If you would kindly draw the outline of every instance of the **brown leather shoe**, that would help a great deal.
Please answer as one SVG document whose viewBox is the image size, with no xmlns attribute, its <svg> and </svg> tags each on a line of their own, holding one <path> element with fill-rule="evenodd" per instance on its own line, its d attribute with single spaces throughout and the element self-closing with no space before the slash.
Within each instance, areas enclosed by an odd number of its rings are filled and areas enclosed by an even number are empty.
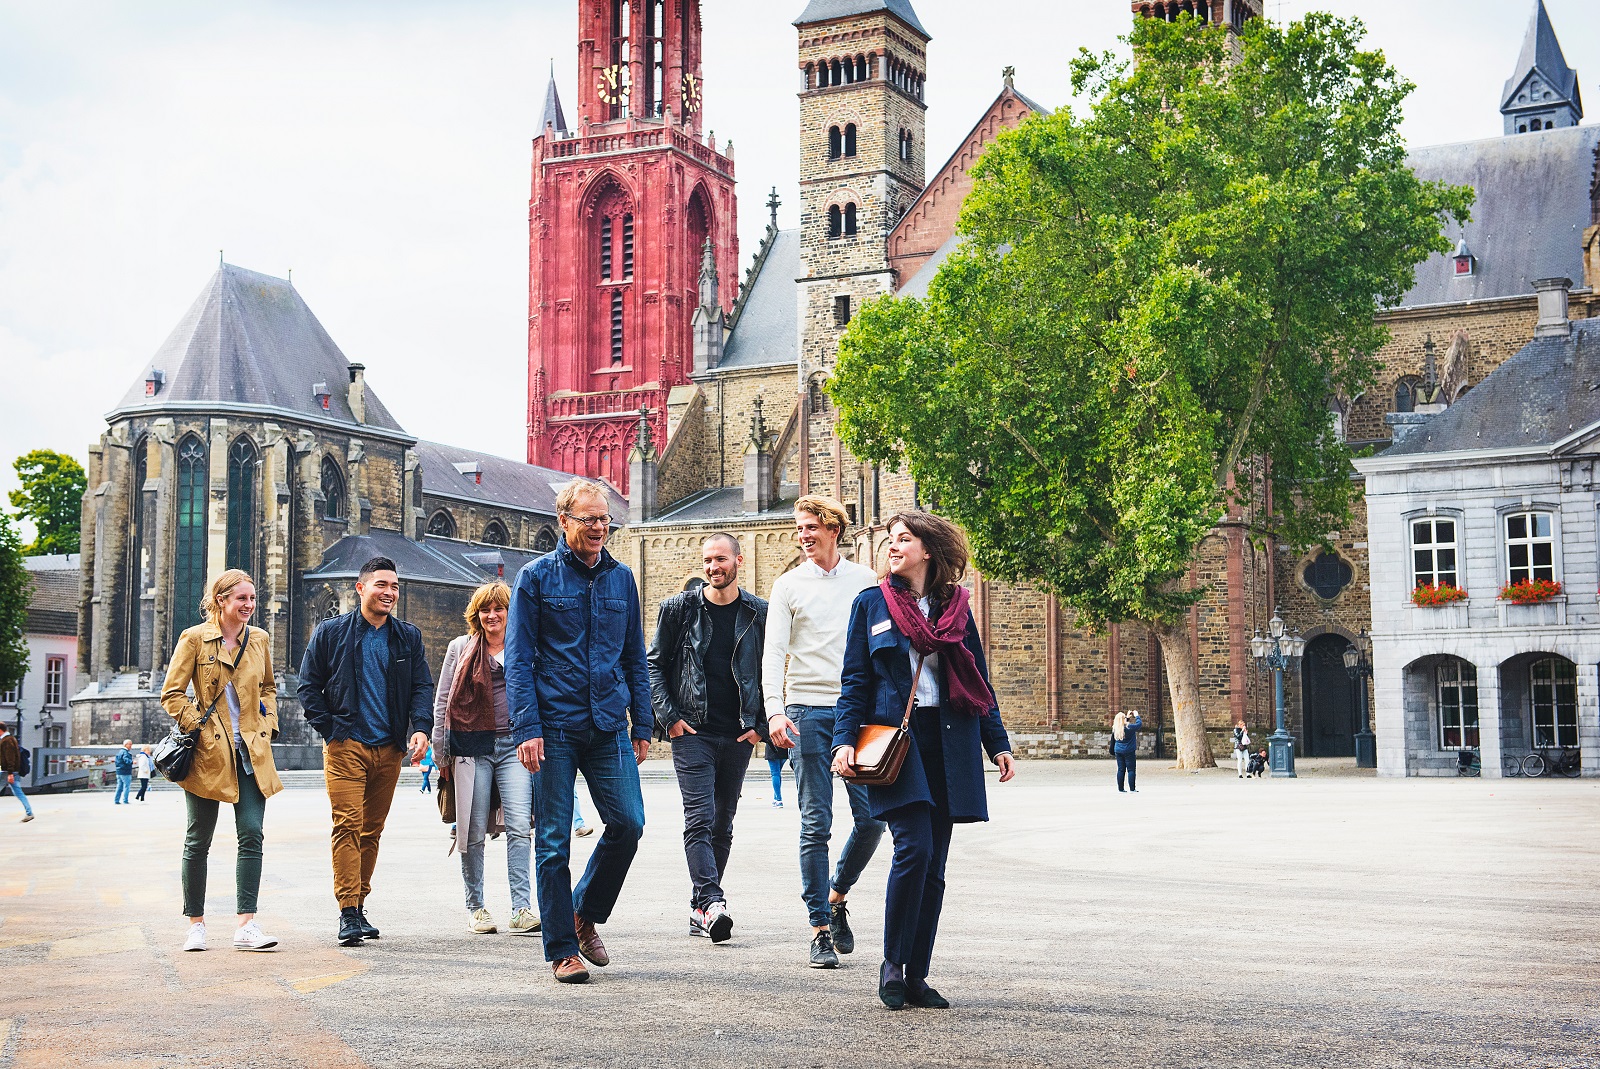
<svg viewBox="0 0 1600 1069">
<path fill-rule="evenodd" d="M 588 921 L 579 914 L 575 913 L 574 918 L 577 939 L 582 956 L 595 966 L 602 967 L 609 965 L 610 958 L 593 922 Z"/>
<path fill-rule="evenodd" d="M 586 983 L 590 979 L 590 975 L 579 956 L 570 956 L 552 963 L 553 974 L 556 980 L 561 983 L 573 984 Z"/>
</svg>

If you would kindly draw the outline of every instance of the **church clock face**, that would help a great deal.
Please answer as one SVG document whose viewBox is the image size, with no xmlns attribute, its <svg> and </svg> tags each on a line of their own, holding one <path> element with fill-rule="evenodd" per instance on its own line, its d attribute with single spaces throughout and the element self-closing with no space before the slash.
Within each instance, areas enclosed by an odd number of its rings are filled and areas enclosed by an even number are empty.
<svg viewBox="0 0 1600 1069">
<path fill-rule="evenodd" d="M 626 69 L 617 65 L 613 65 L 600 70 L 597 80 L 597 87 L 600 99 L 608 105 L 626 104 L 630 95 L 630 88 L 628 84 Z"/>
<path fill-rule="evenodd" d="M 693 73 L 688 73 L 683 76 L 681 86 L 681 97 L 684 116 L 689 116 L 697 113 L 701 105 L 701 87 L 699 79 Z"/>
</svg>

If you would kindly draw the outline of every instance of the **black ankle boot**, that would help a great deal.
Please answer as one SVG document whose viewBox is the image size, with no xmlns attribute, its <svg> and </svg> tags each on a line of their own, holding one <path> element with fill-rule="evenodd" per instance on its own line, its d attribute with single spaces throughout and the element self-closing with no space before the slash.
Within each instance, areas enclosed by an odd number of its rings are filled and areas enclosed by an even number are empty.
<svg viewBox="0 0 1600 1069">
<path fill-rule="evenodd" d="M 341 910 L 338 941 L 340 945 L 348 947 L 360 946 L 363 942 L 362 925 L 362 918 L 358 907 L 346 907 Z"/>
<path fill-rule="evenodd" d="M 899 1010 L 905 1008 L 907 997 L 907 989 L 902 968 L 885 961 L 880 970 L 879 998 L 889 1010 Z"/>
</svg>

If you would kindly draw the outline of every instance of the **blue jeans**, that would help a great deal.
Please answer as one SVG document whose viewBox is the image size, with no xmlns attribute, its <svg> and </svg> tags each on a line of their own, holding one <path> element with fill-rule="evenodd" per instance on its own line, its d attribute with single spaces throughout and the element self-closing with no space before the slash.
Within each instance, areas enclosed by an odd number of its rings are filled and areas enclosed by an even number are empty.
<svg viewBox="0 0 1600 1069">
<path fill-rule="evenodd" d="M 15 781 L 4 785 L 8 787 L 14 795 L 21 803 L 26 815 L 32 816 L 33 812 L 31 806 L 23 789 L 20 776 Z"/>
<path fill-rule="evenodd" d="M 1125 777 L 1128 790 L 1136 790 L 1136 775 L 1137 753 L 1120 753 L 1115 754 L 1117 763 L 1117 783 L 1119 791 L 1123 791 Z"/>
<path fill-rule="evenodd" d="M 114 804 L 129 803 L 131 799 L 132 783 L 132 775 L 117 773 L 116 777 L 117 783 Z"/>
<path fill-rule="evenodd" d="M 645 817 L 637 764 L 628 731 L 602 732 L 591 727 L 547 733 L 544 737 L 545 758 L 533 781 L 537 886 L 545 959 L 552 962 L 579 954 L 574 918 L 575 911 L 594 924 L 605 924 L 616 902 L 643 832 Z M 581 880 L 574 889 L 569 868 L 576 775 L 582 771 L 598 816 L 605 826 Z"/>
<path fill-rule="evenodd" d="M 484 908 L 484 853 L 493 788 L 497 786 L 503 810 L 507 839 L 507 868 L 513 910 L 531 908 L 531 884 L 530 869 L 533 780 L 518 759 L 515 745 L 508 734 L 497 739 L 494 755 L 474 758 L 475 777 L 465 850 L 461 853 L 461 866 L 468 912 Z"/>
<path fill-rule="evenodd" d="M 798 728 L 799 744 L 794 763 L 801 820 L 799 856 L 803 897 L 813 927 L 827 926 L 832 918 L 828 898 L 830 889 L 845 896 L 859 878 L 877 847 L 887 825 L 871 816 L 865 787 L 846 783 L 846 792 L 855 823 L 842 851 L 830 883 L 828 872 L 828 847 L 833 826 L 834 778 L 831 770 L 835 708 L 791 705 L 785 711 Z"/>
<path fill-rule="evenodd" d="M 786 760 L 774 760 L 769 757 L 768 762 L 772 783 L 774 801 L 782 802 L 782 771 Z"/>
</svg>

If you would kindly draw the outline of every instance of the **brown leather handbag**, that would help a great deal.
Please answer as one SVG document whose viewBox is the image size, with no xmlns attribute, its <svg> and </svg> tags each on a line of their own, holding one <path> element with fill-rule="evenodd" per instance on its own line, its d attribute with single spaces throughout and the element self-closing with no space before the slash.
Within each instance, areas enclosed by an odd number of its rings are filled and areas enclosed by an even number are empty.
<svg viewBox="0 0 1600 1069">
<path fill-rule="evenodd" d="M 844 778 L 863 786 L 890 786 L 896 781 L 909 751 L 910 741 L 909 723 L 926 655 L 919 655 L 902 722 L 898 727 L 878 724 L 865 724 L 859 729 L 855 746 L 856 756 L 853 772 Z"/>
</svg>

